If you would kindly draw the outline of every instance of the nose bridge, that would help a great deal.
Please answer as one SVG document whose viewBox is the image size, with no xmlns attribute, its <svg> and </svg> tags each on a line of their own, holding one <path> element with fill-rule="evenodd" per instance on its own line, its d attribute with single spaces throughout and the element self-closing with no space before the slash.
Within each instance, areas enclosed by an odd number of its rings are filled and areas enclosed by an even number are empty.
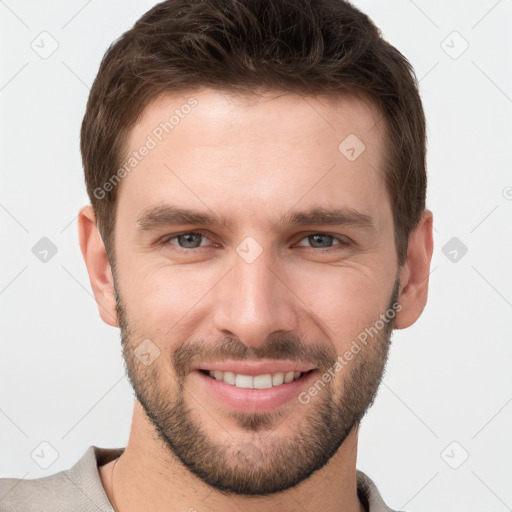
<svg viewBox="0 0 512 512">
<path fill-rule="evenodd" d="M 262 344 L 268 336 L 277 331 L 293 331 L 296 327 L 296 316 L 289 290 L 278 277 L 280 265 L 270 249 L 265 250 L 249 237 L 238 246 L 236 252 L 233 256 L 233 266 L 232 270 L 221 284 L 222 288 L 219 299 L 216 305 L 215 319 L 216 327 L 225 334 L 236 336 L 247 345 L 257 346 Z"/>
</svg>

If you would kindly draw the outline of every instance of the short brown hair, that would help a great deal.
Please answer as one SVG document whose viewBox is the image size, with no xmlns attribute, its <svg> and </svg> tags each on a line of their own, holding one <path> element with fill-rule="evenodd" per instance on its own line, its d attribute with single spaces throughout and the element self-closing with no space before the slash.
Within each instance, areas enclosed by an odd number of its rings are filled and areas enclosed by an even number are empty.
<svg viewBox="0 0 512 512">
<path fill-rule="evenodd" d="M 110 46 L 104 56 L 89 96 L 81 130 L 81 151 L 87 188 L 109 259 L 114 264 L 114 238 L 117 187 L 104 187 L 124 160 L 129 132 L 150 102 L 163 93 L 176 93 L 206 87 L 236 94 L 253 94 L 257 91 L 278 91 L 335 97 L 344 93 L 362 95 L 376 105 L 384 117 L 385 181 L 393 212 L 395 243 L 399 266 L 406 262 L 409 236 L 417 225 L 425 207 L 426 185 L 426 137 L 425 118 L 418 90 L 418 83 L 411 65 L 399 51 L 383 39 L 379 30 L 367 16 L 345 0 L 167 0 L 156 5 Z"/>
</svg>

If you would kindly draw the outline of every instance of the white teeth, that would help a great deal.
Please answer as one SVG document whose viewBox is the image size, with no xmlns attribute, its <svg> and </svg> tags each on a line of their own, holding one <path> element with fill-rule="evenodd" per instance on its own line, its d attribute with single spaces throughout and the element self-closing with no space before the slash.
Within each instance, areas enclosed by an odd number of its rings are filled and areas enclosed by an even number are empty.
<svg viewBox="0 0 512 512">
<path fill-rule="evenodd" d="M 277 386 L 283 384 L 284 380 L 284 373 L 282 372 L 277 372 L 279 373 L 275 373 L 272 378 L 272 384 L 273 386 Z"/>
<path fill-rule="evenodd" d="M 237 374 L 236 377 L 235 385 L 238 387 L 243 388 L 252 388 L 254 387 L 253 382 L 253 377 L 245 375 L 239 374 Z"/>
<path fill-rule="evenodd" d="M 294 372 L 292 371 L 288 372 L 287 372 L 284 377 L 284 382 L 287 383 L 292 382 L 290 381 L 294 380 Z"/>
<path fill-rule="evenodd" d="M 250 376 L 241 374 L 237 374 L 228 371 L 224 372 L 217 370 L 209 370 L 209 375 L 215 379 L 220 380 L 228 384 L 242 388 L 255 389 L 265 389 L 291 382 L 299 377 L 303 374 L 299 371 L 281 372 L 277 372 L 273 374 L 264 374 L 256 376 Z"/>
<path fill-rule="evenodd" d="M 235 385 L 236 383 L 236 374 L 232 372 L 224 372 L 223 379 L 219 379 L 222 380 L 226 383 L 231 385 Z"/>
<path fill-rule="evenodd" d="M 271 388 L 272 386 L 272 375 L 270 374 L 263 374 L 265 375 L 260 375 L 253 378 L 253 387 L 256 389 L 262 389 Z"/>
</svg>

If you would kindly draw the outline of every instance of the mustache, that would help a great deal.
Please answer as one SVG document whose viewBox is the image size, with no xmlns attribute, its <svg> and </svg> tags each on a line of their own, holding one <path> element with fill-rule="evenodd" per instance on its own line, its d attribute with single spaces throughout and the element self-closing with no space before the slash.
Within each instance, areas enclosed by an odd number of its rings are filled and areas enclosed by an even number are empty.
<svg viewBox="0 0 512 512">
<path fill-rule="evenodd" d="M 210 342 L 199 340 L 192 340 L 185 343 L 176 349 L 172 357 L 175 372 L 178 377 L 183 377 L 200 364 L 226 360 L 244 361 L 273 360 L 290 360 L 326 371 L 337 362 L 337 353 L 331 342 L 304 343 L 298 336 L 271 336 L 260 346 L 247 346 L 240 339 L 229 337 L 223 338 Z"/>
</svg>

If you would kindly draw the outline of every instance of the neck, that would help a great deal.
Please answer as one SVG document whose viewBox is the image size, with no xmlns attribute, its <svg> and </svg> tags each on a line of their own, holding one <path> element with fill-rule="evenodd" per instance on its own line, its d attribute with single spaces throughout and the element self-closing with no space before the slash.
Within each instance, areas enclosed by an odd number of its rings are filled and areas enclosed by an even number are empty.
<svg viewBox="0 0 512 512">
<path fill-rule="evenodd" d="M 257 512 L 277 510 L 281 512 L 295 512 L 299 509 L 311 511 L 321 510 L 325 512 L 364 512 L 364 508 L 358 500 L 356 482 L 357 429 L 353 430 L 327 465 L 297 486 L 274 495 L 251 497 L 223 494 L 207 485 L 181 464 L 158 437 L 138 401 L 136 400 L 129 440 L 124 452 L 117 462 L 114 475 L 114 497 L 112 493 L 111 470 L 115 461 L 100 468 L 100 475 L 110 502 L 116 504 L 116 512 L 132 512 L 149 509 L 155 512 L 170 512 L 187 510 L 204 512 L 211 511 L 232 511 Z"/>
</svg>

